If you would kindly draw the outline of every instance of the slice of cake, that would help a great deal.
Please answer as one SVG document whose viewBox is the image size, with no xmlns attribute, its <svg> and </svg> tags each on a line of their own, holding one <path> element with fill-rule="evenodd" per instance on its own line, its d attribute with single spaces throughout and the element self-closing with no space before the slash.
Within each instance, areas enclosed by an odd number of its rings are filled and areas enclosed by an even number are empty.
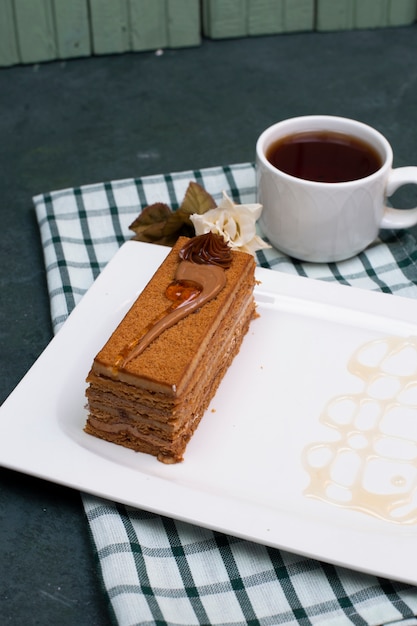
<svg viewBox="0 0 417 626">
<path fill-rule="evenodd" d="M 87 379 L 88 418 L 84 431 L 107 441 L 153 455 L 166 464 L 182 461 L 186 446 L 213 397 L 220 382 L 238 351 L 251 320 L 255 317 L 255 304 L 253 295 L 255 262 L 252 255 L 230 249 L 221 236 L 210 233 L 189 239 L 180 238 L 95 359 Z"/>
</svg>

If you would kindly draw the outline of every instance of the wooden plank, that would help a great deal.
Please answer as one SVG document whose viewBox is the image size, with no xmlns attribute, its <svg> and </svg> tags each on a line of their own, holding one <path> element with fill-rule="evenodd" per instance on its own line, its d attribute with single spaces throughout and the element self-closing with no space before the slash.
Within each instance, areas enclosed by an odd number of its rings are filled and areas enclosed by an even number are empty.
<svg viewBox="0 0 417 626">
<path fill-rule="evenodd" d="M 52 60 L 57 58 L 57 51 L 52 7 L 51 0 L 14 0 L 14 4 L 19 55 L 22 63 L 33 63 Z"/>
<path fill-rule="evenodd" d="M 314 0 L 285 0 L 284 9 L 284 27 L 286 32 L 292 32 L 311 31 L 314 29 L 315 19 L 315 5 Z"/>
<path fill-rule="evenodd" d="M 390 0 L 387 22 L 389 26 L 394 26 L 409 25 L 415 22 L 417 18 L 417 4 L 416 0 Z"/>
<path fill-rule="evenodd" d="M 93 50 L 95 54 L 107 54 L 124 52 L 130 49 L 128 10 L 127 0 L 89 0 Z"/>
<path fill-rule="evenodd" d="M 90 31 L 89 22 L 88 4 L 87 0 L 53 0 L 58 57 L 63 59 L 90 55 L 91 51 Z"/>
<path fill-rule="evenodd" d="M 389 0 L 359 0 L 361 1 L 356 0 L 355 5 L 355 9 L 354 28 L 376 28 L 386 26 L 388 21 L 388 8 Z"/>
<path fill-rule="evenodd" d="M 317 0 L 316 19 L 316 29 L 319 31 L 346 30 L 354 28 L 354 0 Z"/>
<path fill-rule="evenodd" d="M 247 34 L 253 36 L 286 32 L 305 31 L 309 31 L 313 30 L 314 24 L 314 0 L 247 0 Z"/>
<path fill-rule="evenodd" d="M 248 34 L 252 36 L 270 34 L 280 33 L 285 31 L 284 16 L 284 7 L 286 0 L 249 0 L 247 8 L 248 14 L 247 20 L 248 24 Z"/>
<path fill-rule="evenodd" d="M 248 35 L 247 22 L 247 4 L 246 0 L 203 0 L 203 31 L 206 36 L 213 38 L 227 38 L 242 37 Z"/>
<path fill-rule="evenodd" d="M 14 13 L 13 14 L 12 0 L 3 0 L 0 4 L 0 66 L 10 66 L 19 63 L 20 60 L 18 50 L 15 26 Z"/>
<path fill-rule="evenodd" d="M 168 43 L 171 48 L 175 48 L 197 46 L 201 43 L 200 8 L 200 3 L 196 0 L 175 0 L 175 2 L 166 0 L 167 10 L 168 38 Z"/>
<path fill-rule="evenodd" d="M 372 28 L 404 25 L 413 23 L 417 17 L 417 0 L 317 0 L 316 28 L 320 31 L 339 30 L 345 30 L 353 28 Z"/>
<path fill-rule="evenodd" d="M 130 24 L 130 36 L 131 48 L 136 51 L 163 48 L 168 45 L 167 21 L 166 0 L 129 0 Z"/>
</svg>

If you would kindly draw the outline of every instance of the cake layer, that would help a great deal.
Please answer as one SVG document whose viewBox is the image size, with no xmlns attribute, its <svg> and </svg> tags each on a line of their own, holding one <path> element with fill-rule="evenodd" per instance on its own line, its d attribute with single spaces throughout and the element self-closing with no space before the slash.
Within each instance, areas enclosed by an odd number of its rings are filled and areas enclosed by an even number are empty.
<svg viewBox="0 0 417 626">
<path fill-rule="evenodd" d="M 213 373 L 213 377 L 204 376 L 206 384 L 199 380 L 186 396 L 184 404 L 176 419 L 171 419 L 169 411 L 164 415 L 159 415 L 159 420 L 153 419 L 144 412 L 141 416 L 135 408 L 137 388 L 130 386 L 133 391 L 129 408 L 117 408 L 118 402 L 117 396 L 109 399 L 105 406 L 94 400 L 90 401 L 94 411 L 94 418 L 90 416 L 86 429 L 88 433 L 98 436 L 108 441 L 115 442 L 135 450 L 153 454 L 165 462 L 177 462 L 182 460 L 185 448 L 214 395 L 223 377 L 235 356 L 238 352 L 243 338 L 249 328 L 249 324 L 254 315 L 252 306 L 242 325 L 240 337 L 230 342 L 228 349 L 216 359 L 211 359 L 209 374 Z M 202 368 L 208 366 L 208 362 L 203 364 Z"/>
<path fill-rule="evenodd" d="M 212 336 L 226 311 L 231 307 L 242 284 L 252 293 L 254 282 L 254 260 L 251 255 L 240 252 L 234 252 L 232 265 L 226 272 L 226 285 L 216 298 L 207 303 L 196 313 L 191 314 L 164 332 L 140 355 L 122 368 L 115 368 L 114 364 L 127 347 L 144 333 L 148 327 L 166 311 L 170 304 L 165 295 L 166 287 L 175 280 L 175 274 L 179 264 L 178 254 L 188 238 L 180 238 L 165 260 L 124 318 L 94 361 L 94 372 L 150 390 L 179 396 L 199 365 L 202 353 L 208 348 Z"/>
<path fill-rule="evenodd" d="M 134 352 L 141 339 L 169 310 L 170 304 L 165 294 L 167 286 L 173 284 L 180 261 L 179 252 L 188 240 L 181 238 L 95 359 L 88 377 L 89 386 L 87 392 L 89 415 L 85 429 L 87 433 L 130 448 L 155 455 L 163 462 L 177 462 L 181 460 L 186 446 L 215 393 L 220 382 L 237 352 L 255 314 L 253 294 L 255 262 L 252 256 L 241 252 L 233 252 L 231 267 L 224 271 L 225 277 L 224 285 L 216 296 L 199 308 L 160 333 L 136 356 Z"/>
<path fill-rule="evenodd" d="M 245 305 L 245 309 L 239 317 L 239 323 L 231 332 L 227 325 L 223 325 L 214 339 L 219 348 L 216 354 L 206 352 L 202 359 L 198 374 L 190 383 L 190 387 L 184 394 L 186 402 L 176 403 L 170 407 L 156 401 L 151 408 L 139 389 L 134 386 L 126 384 L 121 385 L 110 379 L 92 375 L 88 379 L 93 383 L 88 392 L 90 409 L 97 418 L 92 422 L 91 417 L 89 421 L 97 431 L 102 427 L 104 432 L 120 432 L 128 423 L 130 432 L 133 427 L 141 432 L 141 438 L 145 440 L 149 432 L 153 437 L 157 436 L 160 441 L 168 442 L 188 429 L 189 421 L 201 416 L 210 402 L 224 374 L 239 350 L 243 337 L 246 333 L 254 313 L 253 302 L 251 298 Z"/>
</svg>

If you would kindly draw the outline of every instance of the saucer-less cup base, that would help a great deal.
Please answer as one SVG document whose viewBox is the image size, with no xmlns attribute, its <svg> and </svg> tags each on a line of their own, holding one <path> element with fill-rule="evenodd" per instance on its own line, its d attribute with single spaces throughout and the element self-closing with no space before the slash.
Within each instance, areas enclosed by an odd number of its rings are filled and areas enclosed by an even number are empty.
<svg viewBox="0 0 417 626">
<path fill-rule="evenodd" d="M 397 229 L 410 227 L 417 223 L 417 209 L 398 210 L 386 206 L 386 199 L 400 186 L 406 184 L 417 184 L 417 167 L 412 166 L 392 169 L 393 156 L 390 144 L 378 131 L 367 125 L 347 118 L 332 116 L 303 116 L 282 121 L 266 129 L 259 137 L 256 147 L 257 199 L 263 206 L 260 222 L 261 229 L 271 244 L 284 253 L 300 260 L 316 262 L 327 262 L 340 261 L 351 257 L 362 251 L 375 240 L 381 228 Z M 347 182 L 327 183 L 306 180 L 284 173 L 272 165 L 265 156 L 268 147 L 280 138 L 297 133 L 312 131 L 328 131 L 347 134 L 358 138 L 374 147 L 381 157 L 382 165 L 378 171 L 364 178 Z"/>
</svg>

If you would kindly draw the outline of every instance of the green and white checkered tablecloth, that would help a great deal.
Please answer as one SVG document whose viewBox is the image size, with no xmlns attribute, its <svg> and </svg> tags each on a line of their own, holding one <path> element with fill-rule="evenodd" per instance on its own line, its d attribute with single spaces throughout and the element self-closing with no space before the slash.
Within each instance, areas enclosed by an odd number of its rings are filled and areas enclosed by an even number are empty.
<svg viewBox="0 0 417 626">
<path fill-rule="evenodd" d="M 359 573 L 253 543 L 88 495 L 83 493 L 83 502 L 98 559 L 101 576 L 113 619 L 122 626 L 144 625 L 173 626 L 214 625 L 230 626 L 261 625 L 379 626 L 385 624 L 417 625 L 417 587 Z M 219 201 L 223 189 L 238 203 L 255 202 L 255 175 L 252 163 L 94 184 L 37 195 L 34 200 L 44 252 L 54 331 L 58 331 L 70 312 L 123 242 L 133 236 L 128 227 L 144 206 L 160 200 L 176 209 L 183 198 L 190 179 L 199 182 Z M 275 270 L 413 298 L 417 298 L 417 245 L 413 236 L 406 232 L 385 231 L 379 241 L 355 258 L 336 264 L 311 264 L 294 262 L 272 248 L 258 252 L 257 261 L 259 265 Z"/>
</svg>

